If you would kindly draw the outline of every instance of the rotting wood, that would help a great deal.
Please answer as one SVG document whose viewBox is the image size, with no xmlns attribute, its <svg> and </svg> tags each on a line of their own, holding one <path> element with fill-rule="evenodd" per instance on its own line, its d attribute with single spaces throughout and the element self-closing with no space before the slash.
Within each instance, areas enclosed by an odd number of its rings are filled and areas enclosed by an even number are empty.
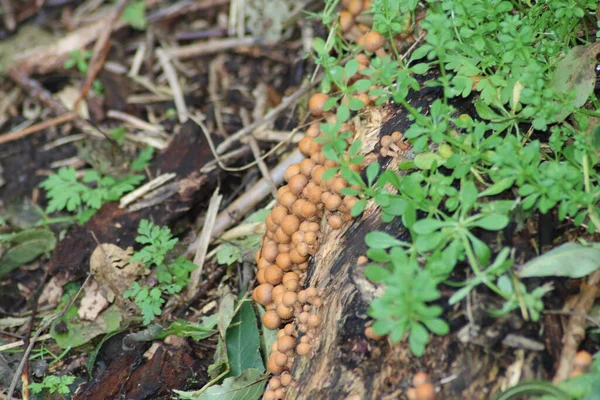
<svg viewBox="0 0 600 400">
<path fill-rule="evenodd" d="M 311 260 L 305 287 L 316 287 L 323 300 L 320 315 L 322 323 L 317 341 L 313 345 L 313 358 L 296 357 L 291 373 L 297 384 L 287 390 L 285 399 L 311 399 L 405 399 L 413 375 L 419 371 L 427 371 L 435 385 L 440 399 L 462 399 L 469 400 L 488 399 L 501 389 L 505 371 L 515 361 L 517 352 L 540 363 L 541 352 L 502 348 L 500 352 L 490 352 L 487 346 L 461 342 L 456 334 L 432 337 L 422 358 L 412 355 L 406 342 L 391 344 L 387 340 L 377 341 L 367 339 L 364 333 L 365 323 L 370 320 L 367 314 L 369 305 L 381 289 L 366 279 L 363 266 L 356 265 L 358 257 L 366 253 L 365 234 L 374 231 L 384 231 L 402 240 L 411 239 L 398 218 L 390 223 L 381 222 L 376 204 L 370 202 L 362 216 L 341 230 L 326 228 L 318 251 Z M 388 107 L 384 112 L 382 128 L 370 131 L 363 138 L 363 148 L 372 151 L 379 138 L 395 131 L 405 132 L 411 123 L 406 112 Z M 426 110 L 440 94 L 438 88 L 425 87 L 419 92 L 410 94 L 408 98 L 412 106 Z M 453 104 L 458 113 L 473 113 L 472 99 L 456 99 Z M 548 378 L 542 368 L 523 372 L 524 377 L 542 379 Z M 383 168 L 395 168 L 390 157 L 378 158 Z M 441 299 L 439 304 L 446 307 L 446 317 L 453 323 L 446 297 Z M 488 346 L 500 344 L 503 335 L 498 335 L 497 341 Z"/>
</svg>

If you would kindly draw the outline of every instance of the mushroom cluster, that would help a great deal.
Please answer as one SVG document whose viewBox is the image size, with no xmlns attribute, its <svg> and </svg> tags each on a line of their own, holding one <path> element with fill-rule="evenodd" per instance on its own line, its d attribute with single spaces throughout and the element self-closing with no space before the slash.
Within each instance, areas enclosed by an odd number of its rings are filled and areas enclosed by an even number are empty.
<svg viewBox="0 0 600 400">
<path fill-rule="evenodd" d="M 297 146 L 306 158 L 299 163 L 290 165 L 283 174 L 287 184 L 278 189 L 276 205 L 266 219 L 266 232 L 262 240 L 262 247 L 256 254 L 258 286 L 253 290 L 253 300 L 267 308 L 262 320 L 265 327 L 279 330 L 267 364 L 268 371 L 278 376 L 273 377 L 265 394 L 264 399 L 281 399 L 286 387 L 294 384 L 288 371 L 291 369 L 295 354 L 310 357 L 321 319 L 318 312 L 323 300 L 315 287 L 303 288 L 309 259 L 318 250 L 321 231 L 321 221 L 326 220 L 332 229 L 338 229 L 351 219 L 350 210 L 359 199 L 355 197 L 342 195 L 342 190 L 348 186 L 347 181 L 338 175 L 325 180 L 322 175 L 330 168 L 337 166 L 335 162 L 326 159 L 322 151 L 322 146 L 314 140 L 321 135 L 319 123 L 313 122 Z M 310 99 L 309 103 L 312 114 L 316 116 L 324 116 L 323 106 L 328 96 L 317 92 Z"/>
<path fill-rule="evenodd" d="M 262 323 L 269 329 L 279 329 L 267 365 L 268 370 L 275 375 L 270 381 L 264 396 L 266 400 L 283 398 L 286 387 L 296 385 L 289 372 L 296 354 L 310 357 L 316 344 L 318 328 L 321 322 L 319 309 L 323 302 L 316 288 L 306 286 L 305 282 L 309 259 L 319 248 L 322 224 L 323 220 L 333 229 L 339 229 L 347 222 L 351 220 L 350 211 L 357 201 L 356 197 L 343 195 L 343 190 L 349 183 L 338 174 L 323 180 L 325 171 L 338 165 L 327 159 L 317 138 L 322 135 L 319 122 L 313 122 L 297 146 L 306 157 L 302 162 L 289 166 L 284 175 L 287 184 L 278 189 L 276 205 L 266 219 L 267 230 L 262 240 L 262 245 L 256 256 L 258 285 L 253 291 L 253 299 L 266 308 Z M 359 65 L 356 74 L 349 78 L 350 83 L 361 78 L 361 71 L 370 66 L 372 56 L 385 56 L 386 38 L 371 29 L 372 17 L 364 12 L 370 8 L 372 0 L 342 0 L 342 9 L 339 15 L 339 25 L 343 35 L 363 47 L 366 52 L 355 57 Z M 314 117 L 334 122 L 336 118 L 334 110 L 325 110 L 329 97 L 326 93 L 315 93 L 309 100 L 309 110 Z M 384 137 L 386 154 L 398 153 L 404 148 L 403 137 L 398 131 L 390 136 Z M 359 92 L 353 95 L 366 107 L 374 100 L 365 92 Z M 367 335 L 373 339 L 382 339 L 369 328 Z M 342 123 L 341 132 L 351 131 L 349 123 Z M 361 169 L 361 165 L 351 165 L 358 173 Z"/>
<path fill-rule="evenodd" d="M 408 389 L 407 396 L 409 400 L 436 400 L 437 396 L 434 385 L 431 382 L 428 374 L 424 372 L 419 372 L 414 375 L 412 382 L 413 388 Z"/>
<path fill-rule="evenodd" d="M 380 142 L 381 145 L 380 154 L 383 157 L 400 157 L 401 154 L 410 148 L 410 143 L 406 141 L 403 134 L 395 130 L 391 135 L 385 135 L 381 137 Z"/>
</svg>

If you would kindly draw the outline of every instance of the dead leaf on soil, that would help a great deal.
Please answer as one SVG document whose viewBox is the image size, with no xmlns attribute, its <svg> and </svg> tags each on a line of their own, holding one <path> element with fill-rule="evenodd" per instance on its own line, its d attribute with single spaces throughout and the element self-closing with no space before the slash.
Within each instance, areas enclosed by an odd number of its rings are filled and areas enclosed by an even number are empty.
<svg viewBox="0 0 600 400">
<path fill-rule="evenodd" d="M 85 319 L 92 320 L 105 308 L 116 299 L 120 301 L 124 293 L 133 283 L 139 277 L 149 273 L 142 262 L 128 262 L 134 252 L 130 246 L 126 251 L 113 244 L 106 243 L 97 246 L 90 258 L 90 271 L 94 277 L 83 298 L 78 312 L 81 318 Z"/>
<path fill-rule="evenodd" d="M 96 319 L 100 312 L 104 310 L 109 304 L 107 300 L 100 292 L 98 282 L 93 279 L 90 284 L 85 289 L 85 294 L 80 303 L 80 306 L 78 310 L 78 314 L 81 319 L 92 321 Z"/>
<path fill-rule="evenodd" d="M 595 70 L 596 64 L 596 58 L 600 50 L 600 42 L 586 46 L 577 46 L 571 49 L 567 55 L 559 62 L 557 66 L 551 81 L 550 86 L 559 92 L 575 91 L 575 99 L 571 102 L 577 108 L 582 107 L 586 102 L 588 98 L 595 88 L 596 76 Z M 566 108 L 555 116 L 555 122 L 562 122 L 571 112 Z"/>
<path fill-rule="evenodd" d="M 45 285 L 41 295 L 38 301 L 38 304 L 42 304 L 46 303 L 50 305 L 57 305 L 64 293 L 63 286 L 64 282 L 60 282 L 59 277 L 55 276 Z"/>
</svg>

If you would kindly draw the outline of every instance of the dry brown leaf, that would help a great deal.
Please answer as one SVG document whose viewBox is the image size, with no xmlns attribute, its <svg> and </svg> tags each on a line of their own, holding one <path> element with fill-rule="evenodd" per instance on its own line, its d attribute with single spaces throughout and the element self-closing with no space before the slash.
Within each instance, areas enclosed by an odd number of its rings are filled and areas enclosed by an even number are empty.
<svg viewBox="0 0 600 400">
<path fill-rule="evenodd" d="M 133 283 L 138 277 L 150 273 L 141 262 L 128 262 L 134 252 L 130 246 L 126 251 L 113 244 L 106 243 L 97 246 L 90 258 L 90 270 L 99 286 L 100 293 L 111 303 L 117 298 L 121 299 L 123 294 Z"/>
<path fill-rule="evenodd" d="M 96 318 L 109 304 L 106 298 L 100 293 L 98 284 L 95 280 L 91 280 L 91 282 L 85 289 L 85 295 L 81 300 L 79 309 L 78 310 L 78 314 L 82 319 L 92 321 L 96 319 Z"/>
</svg>

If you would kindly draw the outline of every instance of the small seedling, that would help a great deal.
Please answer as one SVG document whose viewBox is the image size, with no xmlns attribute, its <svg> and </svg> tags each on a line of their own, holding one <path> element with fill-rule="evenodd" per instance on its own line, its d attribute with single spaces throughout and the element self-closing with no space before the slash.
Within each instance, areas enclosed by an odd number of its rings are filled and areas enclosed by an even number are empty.
<svg viewBox="0 0 600 400">
<path fill-rule="evenodd" d="M 132 298 L 141 310 L 144 324 L 146 325 L 152 322 L 155 317 L 162 314 L 162 306 L 165 302 L 163 295 L 180 293 L 189 281 L 190 272 L 196 268 L 195 264 L 181 257 L 171 261 L 166 261 L 167 256 L 179 240 L 173 237 L 168 227 L 160 227 L 147 220 L 142 220 L 139 224 L 137 242 L 146 245 L 132 256 L 131 261 L 143 261 L 147 269 L 154 269 L 157 279 L 157 284 L 153 287 L 142 285 L 138 282 L 134 282 L 132 286 L 124 293 L 124 298 Z"/>
<path fill-rule="evenodd" d="M 42 383 L 30 383 L 29 388 L 32 392 L 38 394 L 43 391 L 47 391 L 50 393 L 56 393 L 60 394 L 62 398 L 66 398 L 64 397 L 71 392 L 69 387 L 75 380 L 75 376 L 68 375 L 58 376 L 50 375 L 45 377 Z"/>
</svg>

